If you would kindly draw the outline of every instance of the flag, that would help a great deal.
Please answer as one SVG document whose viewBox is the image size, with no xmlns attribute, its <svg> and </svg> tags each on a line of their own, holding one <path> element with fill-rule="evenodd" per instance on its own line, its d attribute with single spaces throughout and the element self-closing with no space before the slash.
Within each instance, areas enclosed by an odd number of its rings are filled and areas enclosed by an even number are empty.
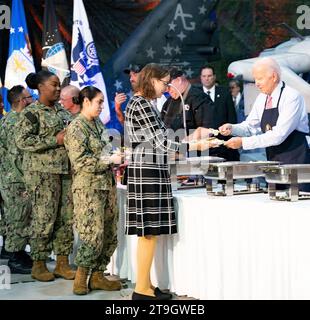
<svg viewBox="0 0 310 320">
<path fill-rule="evenodd" d="M 3 110 L 4 112 L 3 108 L 3 104 L 2 93 L 2 82 L 0 77 L 0 120 L 3 116 Z"/>
<path fill-rule="evenodd" d="M 109 122 L 110 118 L 110 112 L 108 100 L 105 83 L 100 69 L 99 62 L 95 46 L 89 25 L 84 5 L 82 0 L 74 0 L 73 21 L 72 46 L 71 57 L 71 80 L 70 84 L 80 88 L 81 89 L 87 86 L 94 86 L 101 90 L 104 96 L 104 107 L 100 117 L 103 123 Z"/>
<path fill-rule="evenodd" d="M 55 11 L 53 0 L 45 0 L 44 23 L 43 33 L 42 40 L 42 47 L 43 55 L 41 63 L 42 67 L 46 68 L 51 72 L 57 75 L 62 83 L 64 79 L 70 76 L 66 54 L 64 45 L 60 34 L 58 28 L 58 24 Z"/>
<path fill-rule="evenodd" d="M 2 99 L 3 91 L 3 87 L 2 82 L 0 77 L 0 105 L 3 101 Z M 1 117 L 1 113 L 0 115 Z"/>
<path fill-rule="evenodd" d="M 6 67 L 4 87 L 6 88 L 3 90 L 4 96 L 3 98 L 5 107 L 5 111 L 9 111 L 10 107 L 9 103 L 7 101 L 7 89 L 9 89 L 16 85 L 22 85 L 26 87 L 25 79 L 30 72 L 35 72 L 34 64 L 32 54 L 31 46 L 28 34 L 23 3 L 23 0 L 13 0 L 12 3 L 11 26 L 10 30 L 9 53 Z"/>
</svg>

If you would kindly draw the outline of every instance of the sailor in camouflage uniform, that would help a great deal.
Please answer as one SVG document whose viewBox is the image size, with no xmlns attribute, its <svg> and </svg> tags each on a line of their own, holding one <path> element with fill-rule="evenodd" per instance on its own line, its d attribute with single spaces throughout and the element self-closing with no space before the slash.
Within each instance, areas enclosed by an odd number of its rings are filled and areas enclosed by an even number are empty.
<svg viewBox="0 0 310 320">
<path fill-rule="evenodd" d="M 9 258 L 8 254 L 5 250 L 4 248 L 5 230 L 4 216 L 3 207 L 4 205 L 1 193 L 1 187 L 0 189 L 0 236 L 2 236 L 3 242 L 1 251 L 0 255 L 0 259 L 4 259 Z M 4 106 L 1 94 L 0 95 L 0 128 L 1 126 L 2 118 L 2 114 L 1 110 L 3 110 Z M 0 188 L 1 186 L 1 174 L 0 176 Z M 1 157 L 0 159 L 0 164 L 1 162 Z"/>
<path fill-rule="evenodd" d="M 4 203 L 2 195 L 2 190 L 1 192 L 2 186 L 2 179 L 1 179 L 3 176 L 2 172 L 0 171 L 0 236 L 2 236 L 2 246 L 0 255 L 0 259 L 9 259 L 11 255 L 10 253 L 5 250 L 5 246 L 6 230 L 4 214 Z M 3 120 L 3 118 L 1 118 L 0 121 L 0 128 L 1 128 Z M 0 167 L 1 167 L 1 163 L 3 160 L 0 156 Z M 0 96 L 1 98 L 1 94 Z M 1 140 L 0 142 L 1 144 Z"/>
<path fill-rule="evenodd" d="M 4 239 L 5 235 L 5 231 L 4 214 L 3 207 L 4 205 L 1 192 L 1 180 L 0 183 L 0 234 L 3 238 Z M 4 241 L 3 239 L 2 249 L 3 251 L 4 245 Z M 2 250 L 1 253 L 0 258 L 2 258 Z M 1 120 L 0 122 L 0 127 L 1 125 Z"/>
<path fill-rule="evenodd" d="M 4 259 L 9 258 L 9 256 L 7 252 L 5 252 L 5 247 L 4 249 L 5 243 L 5 230 L 4 213 L 4 209 L 3 211 L 4 204 L 2 196 L 1 188 L 2 184 L 2 172 L 0 172 L 0 236 L 2 236 L 3 244 L 2 242 L 2 247 L 0 255 L 0 259 Z M 0 127 L 1 129 L 3 119 L 2 117 L 0 120 Z M 3 160 L 0 156 L 0 168 L 1 166 L 1 161 L 3 161 Z M 0 142 L 1 144 L 1 139 Z M 0 96 L 1 97 L 1 94 Z M 1 99 L 3 98 L 0 98 Z"/>
<path fill-rule="evenodd" d="M 40 96 L 36 103 L 29 106 L 22 112 L 20 121 L 18 123 L 15 137 L 17 146 L 24 151 L 23 166 L 24 174 L 27 190 L 31 196 L 32 206 L 32 219 L 30 229 L 30 235 L 31 255 L 34 262 L 32 270 L 32 277 L 40 281 L 49 281 L 54 280 L 54 276 L 69 279 L 74 279 L 75 273 L 70 267 L 68 261 L 68 255 L 72 252 L 73 238 L 72 222 L 73 218 L 73 208 L 71 188 L 71 181 L 69 171 L 69 160 L 63 142 L 66 127 L 71 120 L 71 115 L 57 103 L 60 92 L 60 85 L 58 77 L 47 71 L 41 71 L 36 74 L 27 75 L 26 82 L 29 88 L 39 90 Z M 46 266 L 46 260 L 52 250 L 57 256 L 57 261 L 54 273 L 49 272 Z"/>
<path fill-rule="evenodd" d="M 1 174 L 1 191 L 4 203 L 4 217 L 6 233 L 5 250 L 11 253 L 8 265 L 12 273 L 22 273 L 26 274 L 31 272 L 32 261 L 28 254 L 24 251 L 28 241 L 28 229 L 30 221 L 31 207 L 30 199 L 25 187 L 22 170 L 22 163 L 23 155 L 22 151 L 18 149 L 14 141 L 15 126 L 23 109 L 32 102 L 32 97 L 27 89 L 20 85 L 11 88 L 8 92 L 8 100 L 11 105 L 12 109 L 1 121 L 0 134 L 0 155 L 1 161 L 0 168 L 1 172 L 6 174 Z"/>
<path fill-rule="evenodd" d="M 122 284 L 118 281 L 110 281 L 104 277 L 103 273 L 117 245 L 117 227 L 118 213 L 116 201 L 116 188 L 112 168 L 113 163 L 121 163 L 121 155 L 111 154 L 112 146 L 109 142 L 107 132 L 98 116 L 102 110 L 103 94 L 96 87 L 86 87 L 80 93 L 79 98 L 82 108 L 80 115 L 68 127 L 65 138 L 65 144 L 73 169 L 73 182 L 72 187 L 73 193 L 75 226 L 81 241 L 75 261 L 78 267 L 73 289 L 74 294 L 87 294 L 88 290 L 87 281 L 87 276 L 90 271 L 89 289 L 119 290 Z"/>
</svg>

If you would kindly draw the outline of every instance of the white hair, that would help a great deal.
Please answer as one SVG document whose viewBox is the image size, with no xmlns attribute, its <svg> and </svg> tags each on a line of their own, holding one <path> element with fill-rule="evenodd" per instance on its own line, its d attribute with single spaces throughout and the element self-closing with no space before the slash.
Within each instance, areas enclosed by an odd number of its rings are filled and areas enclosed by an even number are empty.
<svg viewBox="0 0 310 320">
<path fill-rule="evenodd" d="M 253 71 L 255 68 L 264 67 L 271 71 L 271 72 L 275 72 L 278 76 L 279 81 L 281 77 L 281 69 L 279 64 L 273 58 L 269 57 L 265 57 L 256 61 L 253 66 Z"/>
<path fill-rule="evenodd" d="M 72 85 L 68 85 L 66 86 L 61 89 L 61 93 L 66 96 L 68 95 L 71 96 L 79 95 L 80 89 L 75 86 Z"/>
</svg>

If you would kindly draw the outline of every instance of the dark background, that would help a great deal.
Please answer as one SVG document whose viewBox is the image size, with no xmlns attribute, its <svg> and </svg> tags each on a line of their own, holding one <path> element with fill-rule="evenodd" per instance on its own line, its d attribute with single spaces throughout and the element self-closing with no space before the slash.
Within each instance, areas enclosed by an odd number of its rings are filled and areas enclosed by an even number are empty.
<svg viewBox="0 0 310 320">
<path fill-rule="evenodd" d="M 219 73 L 226 74 L 227 65 L 234 60 L 256 56 L 263 48 L 271 47 L 285 40 L 289 40 L 290 34 L 285 30 L 277 25 L 284 21 L 295 29 L 297 17 L 296 9 L 301 3 L 310 5 L 310 1 L 300 0 L 220 0 L 216 10 L 219 36 L 219 46 L 221 50 L 220 60 L 213 62 Z M 83 0 L 100 60 L 102 65 L 107 62 L 122 44 L 153 8 L 158 5 L 161 1 L 143 0 Z M 29 34 L 31 41 L 36 69 L 40 69 L 40 64 L 42 52 L 41 48 L 42 28 L 44 8 L 44 0 L 24 0 L 24 4 Z M 63 37 L 69 61 L 71 42 L 73 7 L 73 1 L 54 0 L 57 15 L 59 20 L 60 30 Z M 0 74 L 3 82 L 8 50 L 8 44 L 9 30 L 0 30 Z M 11 6 L 11 0 L 0 0 L 0 4 L 5 4 Z M 310 35 L 310 30 L 299 30 L 300 34 Z M 206 55 L 205 60 L 209 60 Z"/>
<path fill-rule="evenodd" d="M 144 18 L 150 10 L 160 2 L 158 1 L 139 1 L 109 0 L 94 1 L 90 0 L 83 0 L 85 8 L 88 15 L 89 23 L 101 63 L 105 63 L 136 27 Z M 36 70 L 40 70 L 40 63 L 42 55 L 41 45 L 44 10 L 44 0 L 23 0 L 26 16 L 28 30 L 32 47 Z M 61 33 L 65 44 L 68 60 L 70 61 L 73 9 L 73 0 L 54 0 Z M 9 30 L 0 30 L 0 64 L 1 68 L 0 73 L 2 80 L 4 79 L 5 67 L 8 54 Z M 0 0 L 0 5 L 3 4 L 11 6 L 11 0 Z"/>
<path fill-rule="evenodd" d="M 214 66 L 219 84 L 227 85 L 227 67 L 233 61 L 257 56 L 264 49 L 273 47 L 291 38 L 292 34 L 278 24 L 285 22 L 303 35 L 310 35 L 310 30 L 297 30 L 296 23 L 298 16 L 296 10 L 299 5 L 305 4 L 310 7 L 310 0 L 179 0 L 186 13 L 192 13 L 197 25 L 197 30 L 186 38 L 182 45 L 182 56 L 179 57 L 179 61 L 188 61 L 193 72 L 191 76 L 193 82 L 199 81 L 199 68 L 208 61 Z M 158 24 L 155 29 L 141 28 L 149 20 L 152 13 L 157 13 L 163 6 L 156 8 L 162 1 L 162 6 L 171 0 L 83 0 L 106 83 L 111 114 L 109 126 L 122 130 L 116 119 L 113 103 L 114 97 L 116 91 L 115 86 L 116 81 L 122 81 L 122 91 L 128 93 L 130 89 L 128 78 L 122 72 L 122 68 L 140 55 L 143 59 L 147 47 L 154 46 L 158 53 L 154 62 L 164 62 L 167 56 L 163 56 L 162 46 L 173 41 L 167 33 L 167 25 L 171 21 L 174 10 L 167 12 L 167 19 Z M 36 70 L 40 70 L 40 66 L 42 54 L 41 43 L 43 26 L 44 6 L 44 0 L 23 0 L 24 4 L 29 35 L 31 43 Z M 73 0 L 54 0 L 60 30 L 66 50 L 69 64 L 70 59 L 73 11 Z M 0 30 L 0 75 L 3 83 L 8 52 L 9 30 Z M 216 22 L 216 29 L 210 32 L 203 25 L 204 21 L 197 8 L 203 5 L 207 6 L 213 1 L 217 4 L 206 19 Z M 128 38 L 135 42 L 136 37 L 129 37 L 140 26 L 141 31 L 148 34 L 146 40 L 140 44 L 136 54 L 125 56 L 131 46 L 128 42 Z M 213 46 L 219 49 L 218 53 L 214 55 L 197 54 L 197 49 L 203 46 Z M 0 4 L 11 5 L 11 0 L 0 0 Z M 178 40 L 175 33 L 173 38 Z M 123 45 L 122 50 L 117 50 Z M 141 61 L 146 63 L 151 61 Z"/>
</svg>

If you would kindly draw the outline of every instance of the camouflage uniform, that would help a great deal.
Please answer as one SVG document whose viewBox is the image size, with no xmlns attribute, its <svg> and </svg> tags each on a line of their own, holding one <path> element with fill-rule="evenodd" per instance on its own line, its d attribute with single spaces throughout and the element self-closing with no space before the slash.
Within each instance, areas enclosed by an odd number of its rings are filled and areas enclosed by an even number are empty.
<svg viewBox="0 0 310 320">
<path fill-rule="evenodd" d="M 79 267 L 90 268 L 94 270 L 104 271 L 117 245 L 117 229 L 118 212 L 116 202 L 116 188 L 113 174 L 108 158 L 112 147 L 108 139 L 107 133 L 98 117 L 93 121 L 88 121 L 81 113 L 70 125 L 67 130 L 65 138 L 65 144 L 73 169 L 73 182 L 72 187 L 73 193 L 75 226 L 82 242 L 78 250 L 75 262 Z"/>
<path fill-rule="evenodd" d="M 4 205 L 2 197 L 1 188 L 0 191 L 0 236 L 5 236 L 5 231 L 4 214 L 3 207 Z"/>
<path fill-rule="evenodd" d="M 6 173 L 1 175 L 1 192 L 4 203 L 4 212 L 6 228 L 6 242 L 5 246 L 7 251 L 12 252 L 23 250 L 28 242 L 28 229 L 30 221 L 31 207 L 30 199 L 25 186 L 22 170 L 22 166 L 23 152 L 19 149 L 17 147 L 14 141 L 14 137 L 16 125 L 20 117 L 20 113 L 12 110 L 2 119 L 0 130 L 0 142 L 1 173 L 2 172 Z"/>
<path fill-rule="evenodd" d="M 64 147 L 57 144 L 56 137 L 57 133 L 64 129 L 71 120 L 71 114 L 56 103 L 55 110 L 37 102 L 27 107 L 21 114 L 21 118 L 17 125 L 15 137 L 17 146 L 24 151 L 23 165 L 24 175 L 27 190 L 31 196 L 32 208 L 32 218 L 30 228 L 30 237 L 31 253 L 33 260 L 45 260 L 53 250 L 56 255 L 68 255 L 72 252 L 73 240 L 73 232 L 72 228 L 73 216 L 73 205 L 71 187 L 71 180 L 69 172 L 69 163 L 67 153 Z"/>
<path fill-rule="evenodd" d="M 2 195 L 2 184 L 3 172 L 2 167 L 3 157 L 0 156 L 0 234 L 1 236 L 5 236 L 5 226 L 4 213 L 3 209 L 4 205 Z M 3 119 L 2 117 L 0 120 L 0 130 L 1 130 Z M 0 149 L 1 147 L 1 139 L 0 141 Z"/>
</svg>

